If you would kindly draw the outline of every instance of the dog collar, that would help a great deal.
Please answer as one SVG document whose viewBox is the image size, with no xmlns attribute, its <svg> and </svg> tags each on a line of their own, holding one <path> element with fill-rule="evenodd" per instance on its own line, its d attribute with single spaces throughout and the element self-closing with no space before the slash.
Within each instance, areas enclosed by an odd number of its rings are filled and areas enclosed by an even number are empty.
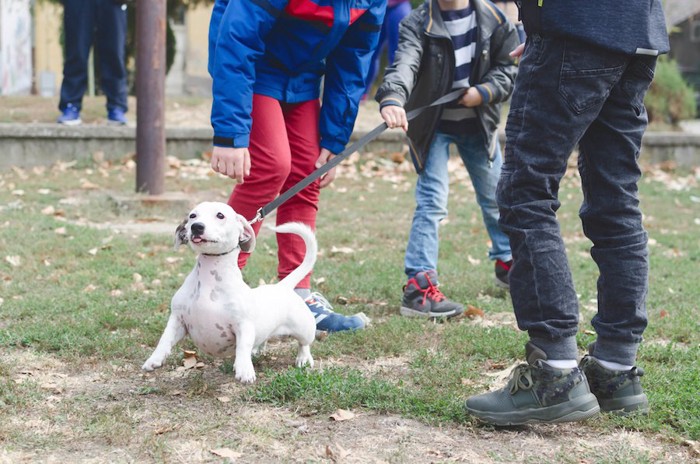
<svg viewBox="0 0 700 464">
<path fill-rule="evenodd" d="M 238 246 L 237 246 L 232 249 L 226 252 L 217 254 L 204 253 L 200 253 L 204 256 L 210 256 L 214 257 L 223 256 L 231 253 L 240 247 Z"/>
</svg>

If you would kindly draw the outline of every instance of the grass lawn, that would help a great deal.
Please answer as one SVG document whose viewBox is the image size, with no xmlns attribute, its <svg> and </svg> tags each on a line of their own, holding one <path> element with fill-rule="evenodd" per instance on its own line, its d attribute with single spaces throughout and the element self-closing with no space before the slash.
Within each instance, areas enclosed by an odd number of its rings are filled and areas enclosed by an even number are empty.
<svg viewBox="0 0 700 464">
<path fill-rule="evenodd" d="M 642 380 L 652 407 L 648 417 L 620 418 L 604 414 L 582 425 L 536 426 L 497 431 L 473 421 L 462 410 L 465 397 L 503 384 L 513 364 L 524 357 L 525 334 L 517 330 L 508 293 L 493 285 L 493 265 L 487 258 L 488 240 L 469 179 L 457 163 L 452 166 L 450 213 L 441 230 L 440 269 L 442 288 L 448 296 L 469 306 L 475 317 L 440 323 L 401 318 L 398 311 L 403 281 L 403 255 L 413 209 L 414 174 L 407 162 L 396 164 L 384 156 L 364 154 L 345 166 L 333 186 L 323 191 L 317 230 L 320 254 L 312 282 L 343 313 L 365 312 L 374 322 L 366 331 L 330 335 L 312 345 L 315 369 L 294 369 L 295 344 L 281 340 L 256 359 L 257 383 L 248 387 L 234 383 L 230 360 L 211 359 L 198 353 L 199 367 L 184 369 L 182 349 L 195 349 L 187 341 L 179 346 L 160 372 L 145 375 L 138 369 L 156 345 L 167 319 L 169 301 L 195 260 L 189 248 L 172 249 L 172 233 L 190 206 L 119 201 L 134 190 L 135 168 L 131 160 L 112 164 L 61 164 L 50 167 L 0 172 L 0 430 L 0 462 L 60 460 L 94 462 L 218 462 L 227 459 L 251 462 L 393 462 L 678 462 L 700 458 L 700 290 L 697 275 L 700 264 L 700 173 L 646 167 L 640 192 L 651 249 L 651 283 L 648 301 L 649 325 L 638 358 L 646 373 Z M 596 311 L 596 270 L 576 212 L 581 200 L 578 176 L 573 168 L 563 181 L 559 216 L 579 297 L 582 318 L 578 342 L 581 354 L 594 337 L 589 321 Z M 166 176 L 167 191 L 185 193 L 191 206 L 201 200 L 226 200 L 232 182 L 212 174 L 202 160 L 172 161 Z M 276 246 L 273 235 L 265 230 L 243 276 L 253 286 L 275 280 Z M 339 426 L 327 418 L 341 408 L 358 416 Z M 415 431 L 393 440 L 387 435 Z"/>
</svg>

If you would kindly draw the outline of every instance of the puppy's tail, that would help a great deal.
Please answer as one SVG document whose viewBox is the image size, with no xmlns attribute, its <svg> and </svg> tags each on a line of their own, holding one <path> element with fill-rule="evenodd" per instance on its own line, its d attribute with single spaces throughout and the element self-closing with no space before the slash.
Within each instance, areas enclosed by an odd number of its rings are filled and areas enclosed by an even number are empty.
<svg viewBox="0 0 700 464">
<path fill-rule="evenodd" d="M 317 253 L 317 243 L 314 232 L 305 224 L 297 222 L 289 222 L 273 227 L 269 227 L 274 231 L 280 233 L 292 233 L 301 237 L 305 244 L 306 250 L 304 258 L 301 265 L 281 280 L 279 284 L 287 286 L 292 289 L 310 272 L 311 272 L 316 261 Z"/>
</svg>

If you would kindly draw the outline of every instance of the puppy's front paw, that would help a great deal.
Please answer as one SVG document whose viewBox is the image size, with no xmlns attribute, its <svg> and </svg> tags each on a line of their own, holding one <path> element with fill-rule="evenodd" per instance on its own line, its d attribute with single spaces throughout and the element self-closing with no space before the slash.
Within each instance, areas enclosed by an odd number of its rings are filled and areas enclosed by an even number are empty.
<svg viewBox="0 0 700 464">
<path fill-rule="evenodd" d="M 142 370 L 150 372 L 154 370 L 163 366 L 166 357 L 153 355 L 146 361 L 142 367 Z"/>
<path fill-rule="evenodd" d="M 235 363 L 235 379 L 243 383 L 252 383 L 256 380 L 256 376 L 254 368 L 251 361 L 246 363 Z"/>
<path fill-rule="evenodd" d="M 305 346 L 301 346 L 298 352 L 296 359 L 296 367 L 302 367 L 307 365 L 312 368 L 314 365 L 314 361 L 310 352 L 309 345 Z"/>
</svg>

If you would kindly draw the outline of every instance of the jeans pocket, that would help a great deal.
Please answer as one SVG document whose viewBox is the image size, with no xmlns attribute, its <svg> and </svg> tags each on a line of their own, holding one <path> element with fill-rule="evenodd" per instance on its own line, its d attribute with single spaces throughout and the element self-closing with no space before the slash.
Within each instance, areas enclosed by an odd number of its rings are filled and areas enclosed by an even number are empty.
<svg viewBox="0 0 700 464">
<path fill-rule="evenodd" d="M 629 58 L 622 54 L 612 52 L 596 47 L 576 42 L 568 42 L 565 47 L 560 76 L 559 87 L 559 93 L 576 114 L 581 114 L 603 104 L 623 73 L 626 63 Z"/>
<path fill-rule="evenodd" d="M 656 62 L 657 57 L 646 56 L 633 58 L 634 59 L 623 76 L 620 87 L 635 110 L 638 116 L 642 113 L 644 105 L 644 98 L 649 87 L 654 77 Z"/>
</svg>

